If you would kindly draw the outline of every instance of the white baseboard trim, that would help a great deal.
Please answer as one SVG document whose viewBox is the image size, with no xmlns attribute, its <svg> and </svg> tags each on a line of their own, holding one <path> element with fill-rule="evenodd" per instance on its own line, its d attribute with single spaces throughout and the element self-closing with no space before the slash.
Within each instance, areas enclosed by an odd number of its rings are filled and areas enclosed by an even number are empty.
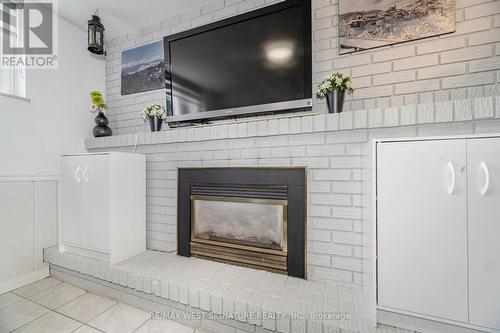
<svg viewBox="0 0 500 333">
<path fill-rule="evenodd" d="M 105 261 L 108 262 L 110 261 L 110 257 L 109 253 L 107 253 L 100 251 L 88 248 L 86 248 L 79 246 L 72 245 L 64 243 L 59 245 L 59 251 L 62 252 L 67 252 L 78 255 L 92 258 Z"/>
<path fill-rule="evenodd" d="M 378 309 L 377 312 L 378 323 L 390 326 L 398 327 L 418 332 L 433 333 L 471 333 L 496 332 L 496 331 L 484 328 L 476 327 L 471 325 L 463 324 L 459 325 L 432 320 L 390 311 Z"/>
<path fill-rule="evenodd" d="M 0 294 L 2 294 L 13 290 L 23 286 L 34 282 L 42 279 L 49 276 L 49 269 L 48 265 L 45 267 L 36 271 L 26 274 L 17 277 L 0 283 Z"/>
</svg>

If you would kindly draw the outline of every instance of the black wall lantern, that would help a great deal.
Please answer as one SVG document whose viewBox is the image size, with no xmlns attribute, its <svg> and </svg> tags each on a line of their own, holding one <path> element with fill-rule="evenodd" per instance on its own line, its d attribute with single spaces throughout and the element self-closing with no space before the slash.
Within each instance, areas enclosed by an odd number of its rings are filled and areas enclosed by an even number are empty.
<svg viewBox="0 0 500 333">
<path fill-rule="evenodd" d="M 105 29 L 98 15 L 97 16 L 98 12 L 96 11 L 95 15 L 92 15 L 92 19 L 88 21 L 88 50 L 93 53 L 99 55 L 105 55 L 104 46 L 104 31 Z"/>
</svg>

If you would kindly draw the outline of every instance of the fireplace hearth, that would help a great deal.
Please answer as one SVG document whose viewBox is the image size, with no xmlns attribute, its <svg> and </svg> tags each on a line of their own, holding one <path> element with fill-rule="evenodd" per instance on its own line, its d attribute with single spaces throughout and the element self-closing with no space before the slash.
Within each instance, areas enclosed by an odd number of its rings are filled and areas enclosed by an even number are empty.
<svg viewBox="0 0 500 333">
<path fill-rule="evenodd" d="M 182 256 L 191 256 L 266 270 L 298 277 L 306 278 L 305 254 L 306 248 L 306 168 L 180 168 L 179 173 L 178 200 L 178 254 Z"/>
</svg>

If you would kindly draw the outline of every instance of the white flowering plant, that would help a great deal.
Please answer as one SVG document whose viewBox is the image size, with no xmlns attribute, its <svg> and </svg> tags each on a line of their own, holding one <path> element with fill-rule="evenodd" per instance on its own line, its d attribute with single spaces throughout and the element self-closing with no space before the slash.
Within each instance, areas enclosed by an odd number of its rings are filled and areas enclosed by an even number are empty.
<svg viewBox="0 0 500 333">
<path fill-rule="evenodd" d="M 352 83 L 352 78 L 341 73 L 337 72 L 328 76 L 325 80 L 322 81 L 318 88 L 316 95 L 320 99 L 325 97 L 327 94 L 332 93 L 336 90 L 343 91 L 349 94 L 353 93 Z"/>
<path fill-rule="evenodd" d="M 164 107 L 158 104 L 154 104 L 144 108 L 144 109 L 141 113 L 142 119 L 146 120 L 150 117 L 156 117 L 163 120 L 166 119 L 167 113 L 166 115 L 166 111 Z"/>
</svg>

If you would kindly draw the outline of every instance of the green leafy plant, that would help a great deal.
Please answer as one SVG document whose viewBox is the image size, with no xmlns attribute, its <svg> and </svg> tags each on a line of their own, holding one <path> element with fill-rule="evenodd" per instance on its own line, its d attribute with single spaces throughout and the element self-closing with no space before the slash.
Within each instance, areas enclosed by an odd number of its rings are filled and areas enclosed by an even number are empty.
<svg viewBox="0 0 500 333">
<path fill-rule="evenodd" d="M 90 112 L 94 112 L 98 111 L 101 112 L 108 108 L 107 107 L 102 94 L 101 92 L 96 90 L 97 91 L 91 91 L 90 94 L 92 104 L 91 107 Z"/>
<path fill-rule="evenodd" d="M 158 104 L 154 104 L 144 108 L 144 109 L 141 113 L 142 118 L 145 120 L 149 118 L 150 116 L 155 117 L 156 117 L 163 120 L 166 119 L 167 113 L 166 115 L 166 111 L 164 107 Z"/>
<path fill-rule="evenodd" d="M 326 79 L 322 81 L 318 88 L 316 95 L 320 99 L 324 98 L 327 94 L 332 93 L 336 90 L 343 91 L 349 94 L 353 93 L 352 82 L 352 78 L 341 73 L 337 72 L 328 76 Z"/>
</svg>

